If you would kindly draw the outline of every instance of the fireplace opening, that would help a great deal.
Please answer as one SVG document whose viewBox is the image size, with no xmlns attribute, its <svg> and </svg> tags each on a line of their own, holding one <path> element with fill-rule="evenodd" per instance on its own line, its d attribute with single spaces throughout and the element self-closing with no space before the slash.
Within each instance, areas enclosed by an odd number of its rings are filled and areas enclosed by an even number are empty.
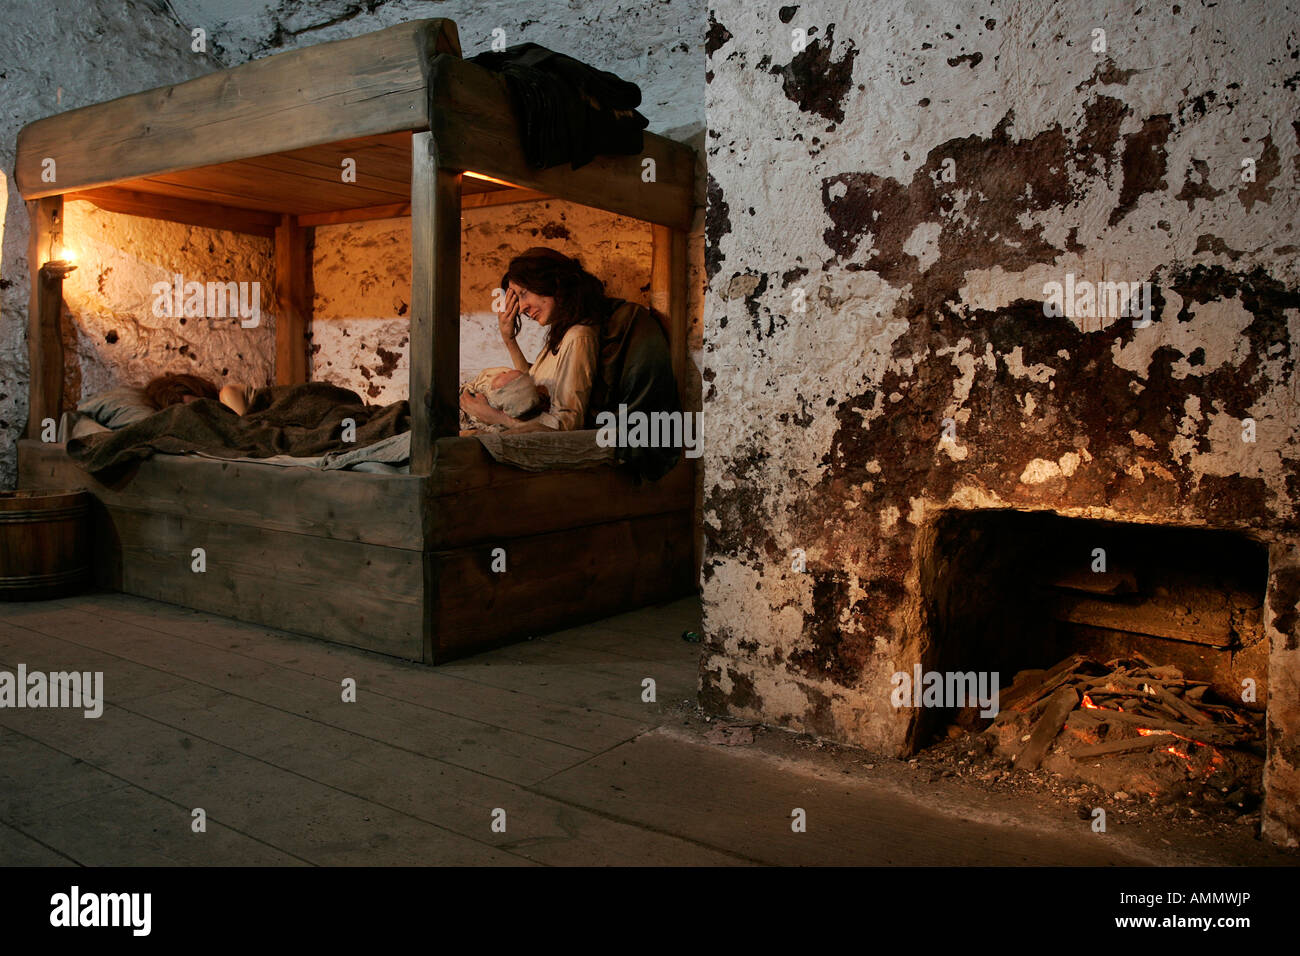
<svg viewBox="0 0 1300 956">
<path fill-rule="evenodd" d="M 921 571 L 930 631 L 919 670 L 940 675 L 998 675 L 998 714 L 978 702 L 937 698 L 941 706 L 919 707 L 912 739 L 921 745 L 969 733 L 1014 770 L 1046 770 L 1106 788 L 1176 798 L 1210 792 L 1246 812 L 1261 796 L 1268 649 L 1263 627 L 1263 603 L 1268 571 L 1267 548 L 1245 536 L 1224 530 L 1118 523 L 1066 517 L 1047 512 L 963 511 L 946 513 L 936 524 L 932 550 Z"/>
</svg>

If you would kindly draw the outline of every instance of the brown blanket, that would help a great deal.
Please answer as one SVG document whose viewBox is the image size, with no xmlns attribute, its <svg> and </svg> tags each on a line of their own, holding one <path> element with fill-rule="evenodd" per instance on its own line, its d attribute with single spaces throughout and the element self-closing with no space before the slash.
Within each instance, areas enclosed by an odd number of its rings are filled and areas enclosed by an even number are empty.
<svg viewBox="0 0 1300 956">
<path fill-rule="evenodd" d="M 222 458 L 250 457 L 263 458 L 282 454 L 297 457 L 318 456 L 334 450 L 359 448 L 409 430 L 409 406 L 405 400 L 386 406 L 369 406 L 353 391 L 320 382 L 258 389 L 253 396 L 247 413 L 241 417 L 217 401 L 204 399 L 173 406 L 120 430 L 69 440 L 67 454 L 96 476 L 158 453 L 181 454 L 195 451 Z M 343 420 L 349 418 L 355 422 L 355 442 L 342 442 Z"/>
</svg>

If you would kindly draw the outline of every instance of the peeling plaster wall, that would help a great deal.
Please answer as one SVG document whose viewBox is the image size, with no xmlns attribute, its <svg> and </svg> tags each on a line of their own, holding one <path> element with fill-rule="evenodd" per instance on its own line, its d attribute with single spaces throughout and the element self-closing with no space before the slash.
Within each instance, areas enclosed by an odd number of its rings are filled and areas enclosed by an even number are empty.
<svg viewBox="0 0 1300 956">
<path fill-rule="evenodd" d="M 311 334 L 311 378 L 350 388 L 379 404 L 408 397 L 409 366 L 410 219 L 392 219 L 317 228 L 314 255 L 315 298 Z M 636 301 L 648 302 L 652 246 L 650 226 L 638 221 L 567 202 L 547 201 L 464 209 L 462 240 L 461 381 L 472 379 L 482 368 L 510 364 L 498 331 L 496 316 L 491 310 L 493 292 L 512 257 L 535 245 L 544 245 L 580 259 L 588 270 L 605 281 L 607 294 Z M 524 321 L 519 342 L 528 358 L 537 358 L 544 338 L 540 326 Z"/>
<path fill-rule="evenodd" d="M 909 713 L 889 706 L 890 677 L 929 653 L 917 572 L 944 508 L 1049 508 L 1069 515 L 1234 527 L 1275 543 L 1268 595 L 1272 644 L 1266 834 L 1294 841 L 1300 834 L 1300 638 L 1295 625 L 1300 586 L 1292 569 L 1300 473 L 1294 378 L 1300 317 L 1297 9 L 1294 3 L 1148 5 L 1116 16 L 1114 3 L 825 3 L 767 7 L 714 0 L 709 25 L 707 273 L 704 370 L 707 434 L 704 489 L 706 646 L 701 671 L 702 700 L 710 710 L 753 716 L 857 744 L 901 752 L 910 744 Z M 1152 283 L 1151 319 L 1045 316 L 1044 285 L 1074 278 Z M 1242 442 L 1244 418 L 1256 421 L 1256 442 Z M 793 29 L 807 31 L 807 48 L 792 49 Z M 806 552 L 806 573 L 793 569 L 795 548 Z M 1255 182 L 1242 181 L 1245 158 L 1254 160 Z M 1094 29 L 1106 30 L 1106 50 L 1095 49 Z"/>
</svg>

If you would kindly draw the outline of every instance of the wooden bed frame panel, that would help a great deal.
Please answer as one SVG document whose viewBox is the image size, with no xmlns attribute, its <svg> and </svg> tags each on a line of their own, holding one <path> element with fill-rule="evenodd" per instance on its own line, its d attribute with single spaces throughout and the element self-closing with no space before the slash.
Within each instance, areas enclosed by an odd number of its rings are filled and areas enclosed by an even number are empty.
<svg viewBox="0 0 1300 956">
<path fill-rule="evenodd" d="M 100 586 L 430 664 L 691 592 L 693 585 L 692 539 L 693 463 L 685 459 L 661 481 L 637 486 L 625 471 L 612 467 L 532 473 L 493 461 L 475 438 L 440 441 L 434 476 L 367 474 L 162 455 L 145 460 L 112 486 L 97 480 L 66 456 L 65 445 L 26 440 L 19 443 L 20 486 L 36 490 L 84 488 L 96 497 L 95 565 Z M 507 573 L 492 573 L 492 549 L 506 549 Z M 192 571 L 192 549 L 205 548 L 206 573 Z"/>
<path fill-rule="evenodd" d="M 114 538 L 108 545 L 118 556 L 116 588 L 126 593 L 211 612 L 257 624 L 295 632 L 411 660 L 422 660 L 425 611 L 422 552 L 152 512 L 109 508 Z M 198 574 L 191 569 L 193 548 L 204 548 L 207 571 Z"/>
<path fill-rule="evenodd" d="M 59 419 L 63 369 L 55 346 L 62 285 L 37 278 L 60 231 L 63 198 L 85 198 L 107 209 L 275 238 L 278 384 L 306 380 L 305 328 L 310 320 L 310 229 L 316 225 L 409 214 L 412 218 L 411 372 L 412 475 L 375 475 L 156 455 L 110 486 L 87 475 L 57 445 L 20 441 L 20 486 L 33 489 L 88 488 L 95 498 L 100 582 L 133 593 L 428 663 L 688 593 L 694 587 L 694 463 L 686 460 L 659 482 L 640 485 L 616 467 L 531 473 L 492 461 L 478 440 L 458 437 L 460 214 L 470 206 L 557 197 L 654 223 L 651 305 L 668 316 L 673 368 L 685 392 L 687 235 L 694 216 L 695 154 L 690 148 L 647 132 L 642 156 L 601 156 L 581 169 L 528 167 L 502 77 L 460 59 L 455 24 L 432 19 L 276 56 L 201 78 L 37 121 L 19 133 L 16 180 L 32 215 L 31 440 L 45 418 Z M 325 172 L 344 149 L 380 169 L 373 188 L 348 192 L 326 182 Z M 189 567 L 193 547 L 206 548 L 208 571 L 198 575 Z M 506 548 L 508 573 L 491 572 L 492 547 Z M 58 180 L 45 184 L 40 171 L 45 156 L 57 158 Z M 409 203 L 376 201 L 399 198 L 404 175 L 409 175 Z M 654 175 L 642 176 L 644 159 L 653 159 Z"/>
<path fill-rule="evenodd" d="M 427 481 L 419 476 L 337 472 L 160 454 L 140 463 L 133 473 L 110 486 L 94 478 L 66 455 L 65 445 L 26 440 L 19 442 L 19 486 L 46 489 L 83 487 L 108 507 L 183 516 L 304 535 L 414 550 L 423 548 L 422 503 Z"/>
<path fill-rule="evenodd" d="M 675 599 L 693 591 L 692 518 L 690 509 L 512 539 L 504 543 L 508 568 L 504 574 L 491 571 L 493 542 L 447 552 L 430 552 L 430 575 L 438 600 L 431 608 L 431 638 L 427 661 L 437 663 L 564 627 L 570 627 L 650 604 Z"/>
</svg>

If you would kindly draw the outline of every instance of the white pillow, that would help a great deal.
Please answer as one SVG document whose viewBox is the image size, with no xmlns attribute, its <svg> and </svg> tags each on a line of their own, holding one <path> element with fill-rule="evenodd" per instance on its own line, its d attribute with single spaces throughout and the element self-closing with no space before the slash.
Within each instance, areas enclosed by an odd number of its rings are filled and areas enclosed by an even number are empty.
<svg viewBox="0 0 1300 956">
<path fill-rule="evenodd" d="M 144 389 L 130 386 L 112 389 L 85 400 L 78 406 L 78 411 L 91 417 L 94 421 L 111 429 L 118 429 L 134 423 L 155 414 L 157 410 L 149 403 Z"/>
</svg>

